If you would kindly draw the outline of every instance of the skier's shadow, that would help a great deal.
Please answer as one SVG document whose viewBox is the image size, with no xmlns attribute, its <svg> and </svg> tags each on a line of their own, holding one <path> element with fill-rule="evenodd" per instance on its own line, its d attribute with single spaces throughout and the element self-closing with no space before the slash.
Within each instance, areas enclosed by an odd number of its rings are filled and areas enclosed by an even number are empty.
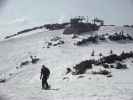
<svg viewBox="0 0 133 100">
<path fill-rule="evenodd" d="M 58 88 L 51 88 L 46 90 L 53 90 L 58 91 L 60 89 Z"/>
</svg>

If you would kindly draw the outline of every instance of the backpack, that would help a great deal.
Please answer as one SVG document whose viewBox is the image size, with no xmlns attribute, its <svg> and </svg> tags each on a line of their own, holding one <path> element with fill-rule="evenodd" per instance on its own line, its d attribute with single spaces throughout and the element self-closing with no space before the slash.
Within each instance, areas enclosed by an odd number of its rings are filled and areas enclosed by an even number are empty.
<svg viewBox="0 0 133 100">
<path fill-rule="evenodd" d="M 42 67 L 41 72 L 43 75 L 43 77 L 47 77 L 48 78 L 50 74 L 50 72 L 48 68 L 43 68 Z"/>
</svg>

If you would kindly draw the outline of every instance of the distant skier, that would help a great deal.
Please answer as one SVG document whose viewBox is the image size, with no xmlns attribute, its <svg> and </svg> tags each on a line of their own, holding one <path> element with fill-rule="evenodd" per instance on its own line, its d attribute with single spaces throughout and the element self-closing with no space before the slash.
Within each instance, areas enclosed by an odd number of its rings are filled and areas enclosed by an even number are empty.
<svg viewBox="0 0 133 100">
<path fill-rule="evenodd" d="M 50 74 L 50 70 L 44 65 L 42 65 L 40 78 L 42 81 L 42 89 L 49 89 L 50 87 L 48 84 L 47 80 L 48 80 Z"/>
</svg>

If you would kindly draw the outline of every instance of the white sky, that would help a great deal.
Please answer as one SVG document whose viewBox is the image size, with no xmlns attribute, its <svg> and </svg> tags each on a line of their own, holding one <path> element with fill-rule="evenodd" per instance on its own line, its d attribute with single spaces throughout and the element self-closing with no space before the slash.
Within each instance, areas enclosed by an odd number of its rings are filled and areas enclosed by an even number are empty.
<svg viewBox="0 0 133 100">
<path fill-rule="evenodd" d="M 64 19 L 68 18 L 72 16 L 76 16 L 81 15 L 86 16 L 90 16 L 90 18 L 94 17 L 98 17 L 104 20 L 106 24 L 114 24 L 118 25 L 129 24 L 133 24 L 133 0 L 5 0 L 7 2 L 1 5 L 3 5 L 4 6 L 0 7 L 1 14 L 0 12 L 0 22 L 2 23 L 6 23 L 11 21 L 12 20 L 19 20 L 23 19 L 28 20 L 33 20 L 37 22 L 37 21 L 43 23 L 53 20 L 58 20 L 59 18 Z M 0 1 L 4 1 L 4 0 L 0 0 Z"/>
</svg>

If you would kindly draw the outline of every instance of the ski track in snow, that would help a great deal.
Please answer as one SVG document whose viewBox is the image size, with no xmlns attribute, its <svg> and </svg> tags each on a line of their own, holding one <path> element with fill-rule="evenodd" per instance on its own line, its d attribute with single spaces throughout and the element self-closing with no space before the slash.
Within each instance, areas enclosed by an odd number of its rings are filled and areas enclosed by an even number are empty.
<svg viewBox="0 0 133 100">
<path fill-rule="evenodd" d="M 92 74 L 87 75 L 83 74 L 84 78 L 77 78 L 77 76 L 68 75 L 69 79 L 63 80 L 64 75 L 66 67 L 71 67 L 83 60 L 91 58 L 91 53 L 94 48 L 96 55 L 95 57 L 96 59 L 101 51 L 104 55 L 108 55 L 111 49 L 118 54 L 123 51 L 128 51 L 133 50 L 133 43 L 122 44 L 114 42 L 102 43 L 95 45 L 96 44 L 91 44 L 87 46 L 79 47 L 72 45 L 76 41 L 71 39 L 72 35 L 63 35 L 62 32 L 64 30 L 59 30 L 57 31 L 44 31 L 27 35 L 23 35 L 6 40 L 0 41 L 0 61 L 1 65 L 0 69 L 0 73 L 4 74 L 4 77 L 9 77 L 9 78 L 9 81 L 0 84 L 0 93 L 1 91 L 0 97 L 2 94 L 2 99 L 9 100 L 75 100 L 89 100 L 87 99 L 94 100 L 133 100 L 133 77 L 132 79 L 133 71 L 133 63 L 130 62 L 131 59 L 124 62 L 128 64 L 129 69 L 123 71 L 111 69 L 113 74 L 113 78 L 106 78 L 105 76 L 95 75 L 90 75 Z M 48 81 L 51 86 L 53 90 L 41 90 L 41 81 L 39 80 L 41 65 L 44 64 L 50 68 L 51 73 L 50 77 Z M 58 47 L 59 46 L 47 48 L 43 48 L 50 39 L 57 36 L 61 37 L 66 43 Z M 41 59 L 37 64 L 31 64 L 24 66 L 20 69 L 15 69 L 21 62 L 26 60 L 30 60 L 30 54 L 35 55 Z M 109 32 L 119 31 L 123 28 L 117 28 L 103 27 L 99 32 L 99 34 Z M 133 35 L 133 30 L 126 29 L 125 31 Z M 8 76 L 9 72 L 13 74 L 12 76 Z"/>
</svg>

